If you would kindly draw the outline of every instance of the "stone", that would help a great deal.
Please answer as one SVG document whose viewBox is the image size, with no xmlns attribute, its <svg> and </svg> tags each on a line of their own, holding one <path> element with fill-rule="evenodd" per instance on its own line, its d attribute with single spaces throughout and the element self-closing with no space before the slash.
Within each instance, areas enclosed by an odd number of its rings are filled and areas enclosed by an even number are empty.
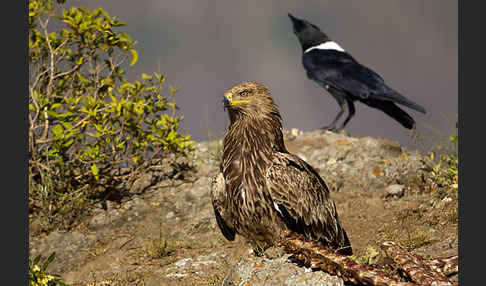
<svg viewBox="0 0 486 286">
<path fill-rule="evenodd" d="M 393 184 L 394 185 L 389 185 L 386 190 L 387 196 L 392 196 L 397 197 L 399 198 L 403 196 L 405 191 L 403 185 Z"/>
</svg>

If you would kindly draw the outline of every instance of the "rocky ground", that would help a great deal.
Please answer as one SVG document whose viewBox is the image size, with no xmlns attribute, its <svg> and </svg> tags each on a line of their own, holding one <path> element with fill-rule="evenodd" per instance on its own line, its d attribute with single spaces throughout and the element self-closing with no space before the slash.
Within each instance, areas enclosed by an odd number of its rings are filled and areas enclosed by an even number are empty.
<svg viewBox="0 0 486 286">
<path fill-rule="evenodd" d="M 209 197 L 209 180 L 218 170 L 221 142 L 199 142 L 192 158 L 195 169 L 179 179 L 163 180 L 147 188 L 151 175 L 137 184 L 137 195 L 120 203 L 108 203 L 105 210 L 101 206 L 70 232 L 57 231 L 30 237 L 30 257 L 42 254 L 45 258 L 55 251 L 56 257 L 46 270 L 60 276 L 62 281 L 69 285 L 298 285 L 344 285 L 341 279 L 321 271 L 312 271 L 290 262 L 287 255 L 277 248 L 269 249 L 263 257 L 253 255 L 248 245 L 239 237 L 233 242 L 226 241 L 217 227 Z M 458 240 L 457 185 L 439 188 L 429 182 L 427 167 L 420 153 L 404 150 L 397 142 L 367 137 L 360 138 L 328 132 L 303 132 L 294 130 L 286 133 L 286 144 L 290 152 L 298 155 L 317 169 L 328 184 L 343 225 L 348 234 L 358 262 L 385 263 L 385 258 L 379 247 L 379 243 L 386 240 L 396 241 L 413 253 L 429 258 L 458 254 Z M 457 275 L 451 279 L 457 282 Z"/>
</svg>

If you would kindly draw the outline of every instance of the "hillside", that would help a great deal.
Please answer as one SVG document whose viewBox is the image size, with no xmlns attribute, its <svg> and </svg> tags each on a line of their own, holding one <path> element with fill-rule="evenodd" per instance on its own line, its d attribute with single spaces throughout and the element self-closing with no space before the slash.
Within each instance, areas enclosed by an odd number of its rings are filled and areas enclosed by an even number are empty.
<svg viewBox="0 0 486 286">
<path fill-rule="evenodd" d="M 118 203 L 108 202 L 106 207 L 101 206 L 69 232 L 56 231 L 30 237 L 30 257 L 42 254 L 45 258 L 55 251 L 56 257 L 46 270 L 60 276 L 62 281 L 71 285 L 344 285 L 341 279 L 321 271 L 312 272 L 289 261 L 280 249 L 271 249 L 262 257 L 255 257 L 242 239 L 238 238 L 233 242 L 226 241 L 216 225 L 209 195 L 209 178 L 218 172 L 220 141 L 196 143 L 196 150 L 188 160 L 193 169 L 179 172 L 175 167 L 158 169 L 146 174 L 132 187 L 133 197 Z M 296 154 L 316 168 L 329 186 L 343 225 L 349 236 L 357 260 L 384 264 L 388 263 L 378 244 L 389 239 L 398 242 L 413 253 L 428 258 L 458 255 L 458 185 L 438 186 L 432 182 L 429 167 L 421 154 L 403 149 L 397 142 L 367 137 L 355 137 L 328 132 L 302 132 L 294 130 L 286 133 L 285 143 L 291 153 Z M 37 233 L 36 226 L 30 224 L 31 234 Z M 450 279 L 457 282 L 457 274 Z"/>
</svg>

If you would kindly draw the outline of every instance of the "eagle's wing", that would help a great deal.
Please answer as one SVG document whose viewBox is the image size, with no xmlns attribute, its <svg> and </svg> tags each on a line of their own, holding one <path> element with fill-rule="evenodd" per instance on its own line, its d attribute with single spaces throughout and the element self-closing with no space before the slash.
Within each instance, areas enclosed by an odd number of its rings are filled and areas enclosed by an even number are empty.
<svg viewBox="0 0 486 286">
<path fill-rule="evenodd" d="M 227 217 L 228 213 L 226 209 L 225 183 L 224 177 L 222 173 L 219 173 L 211 179 L 210 193 L 213 207 L 217 223 L 221 231 L 227 240 L 233 241 L 235 237 L 235 231 L 228 222 L 229 219 Z"/>
<path fill-rule="evenodd" d="M 276 153 L 273 159 L 273 164 L 268 170 L 266 176 L 266 184 L 271 195 L 276 211 L 290 229 L 311 238 L 320 240 L 325 243 L 336 248 L 340 248 L 351 247 L 346 233 L 340 224 L 338 216 L 334 202 L 330 199 L 328 187 L 316 171 L 308 164 L 297 156 L 286 153 Z"/>
</svg>

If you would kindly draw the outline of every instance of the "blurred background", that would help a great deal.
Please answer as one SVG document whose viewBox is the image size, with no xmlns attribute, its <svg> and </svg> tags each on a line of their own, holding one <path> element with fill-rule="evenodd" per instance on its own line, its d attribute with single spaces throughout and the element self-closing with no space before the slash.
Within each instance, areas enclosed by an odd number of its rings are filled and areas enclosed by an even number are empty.
<svg viewBox="0 0 486 286">
<path fill-rule="evenodd" d="M 128 24 L 121 29 L 138 41 L 139 60 L 128 75 L 129 79 L 160 70 L 167 78 L 166 82 L 181 89 L 176 95 L 176 102 L 184 116 L 182 130 L 199 142 L 213 136 L 220 138 L 230 123 L 221 103 L 223 92 L 238 82 L 250 80 L 261 81 L 267 85 L 280 109 L 285 129 L 297 128 L 308 132 L 330 123 L 339 109 L 335 100 L 317 84 L 307 78 L 301 62 L 302 52 L 287 13 L 306 19 L 316 25 L 363 64 L 380 74 L 390 86 L 408 98 L 426 108 L 427 115 L 403 107 L 416 121 L 419 140 L 412 139 L 409 131 L 380 111 L 356 102 L 356 115 L 345 128 L 350 135 L 379 137 L 397 141 L 408 149 L 426 150 L 439 137 L 454 134 L 458 108 L 458 3 L 454 0 L 315 1 L 281 0 L 211 1 L 193 0 L 171 1 L 149 0 L 128 1 L 110 0 L 92 1 L 67 1 L 67 6 L 81 6 L 91 9 L 100 7 Z"/>
</svg>

